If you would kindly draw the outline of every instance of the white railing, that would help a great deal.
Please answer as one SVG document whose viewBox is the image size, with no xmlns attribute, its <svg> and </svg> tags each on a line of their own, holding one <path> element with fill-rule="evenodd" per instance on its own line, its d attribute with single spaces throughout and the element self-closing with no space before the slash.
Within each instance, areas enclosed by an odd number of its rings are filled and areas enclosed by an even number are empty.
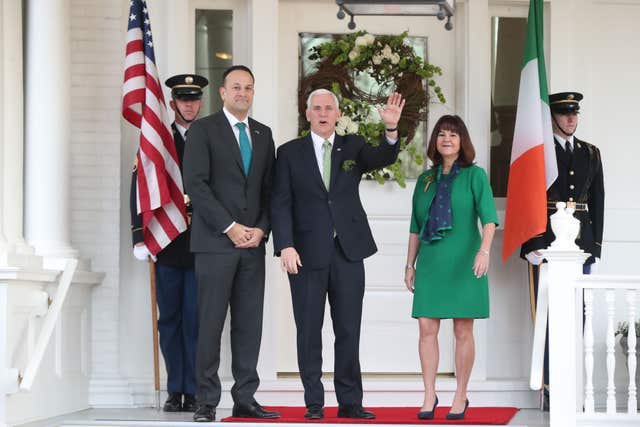
<svg viewBox="0 0 640 427">
<path fill-rule="evenodd" d="M 584 410 L 578 413 L 578 420 L 593 421 L 597 420 L 626 421 L 632 422 L 636 425 L 640 425 L 640 414 L 638 410 L 636 375 L 637 366 L 635 325 L 638 300 L 637 298 L 640 293 L 640 276 L 619 276 L 597 275 L 589 276 L 585 275 L 577 278 L 574 282 L 574 288 L 578 296 L 584 294 L 584 330 L 583 334 L 584 372 Z M 629 324 L 628 333 L 628 354 L 626 360 L 626 367 L 616 367 L 615 347 L 616 343 L 615 331 L 616 315 L 616 295 L 624 294 L 623 301 L 626 307 L 626 319 Z M 594 366 L 594 343 L 596 339 L 594 332 L 594 313 L 598 305 L 606 310 L 606 334 L 603 340 L 606 346 L 605 366 Z M 602 368 L 606 369 L 606 410 L 597 412 L 594 396 L 594 372 Z M 627 395 L 625 409 L 619 412 L 616 394 L 615 373 L 617 369 L 623 369 L 628 379 Z M 598 298 L 604 292 L 604 299 Z"/>
<path fill-rule="evenodd" d="M 636 368 L 636 341 L 634 324 L 636 315 L 637 294 L 640 289 L 640 276 L 582 275 L 582 265 L 587 255 L 574 244 L 579 227 L 571 209 L 564 209 L 564 204 L 559 204 L 557 213 L 552 216 L 552 227 L 557 238 L 544 253 L 548 263 L 541 271 L 538 311 L 547 305 L 546 296 L 548 291 L 550 399 L 550 427 L 566 427 L 594 425 L 605 426 L 640 425 L 635 378 Z M 615 347 L 616 292 L 625 292 L 626 311 L 629 324 L 627 368 L 629 383 L 625 412 L 617 412 L 615 377 L 616 366 Z M 542 356 L 544 349 L 544 321 L 535 327 L 531 377 L 531 388 L 539 389 L 542 370 Z M 606 396 L 606 410 L 598 412 L 595 402 L 594 372 L 604 368 L 607 373 Z M 606 312 L 606 337 L 595 337 L 594 313 L 597 308 L 604 308 Z M 594 355 L 595 343 L 606 342 L 606 356 L 604 366 L 595 366 Z M 604 300 L 595 296 L 604 291 Z M 537 316 L 547 318 L 539 311 Z"/>
</svg>

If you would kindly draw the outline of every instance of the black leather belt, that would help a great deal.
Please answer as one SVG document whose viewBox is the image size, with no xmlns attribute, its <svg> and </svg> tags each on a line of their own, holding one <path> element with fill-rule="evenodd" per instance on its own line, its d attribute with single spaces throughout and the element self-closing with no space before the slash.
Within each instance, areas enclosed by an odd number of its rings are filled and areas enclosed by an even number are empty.
<svg viewBox="0 0 640 427">
<path fill-rule="evenodd" d="M 568 208 L 572 208 L 576 211 L 588 211 L 588 204 L 586 203 L 580 203 L 569 201 L 566 202 L 567 209 Z M 547 208 L 547 209 L 551 209 L 553 210 L 557 209 L 556 206 L 557 201 L 548 201 Z"/>
</svg>

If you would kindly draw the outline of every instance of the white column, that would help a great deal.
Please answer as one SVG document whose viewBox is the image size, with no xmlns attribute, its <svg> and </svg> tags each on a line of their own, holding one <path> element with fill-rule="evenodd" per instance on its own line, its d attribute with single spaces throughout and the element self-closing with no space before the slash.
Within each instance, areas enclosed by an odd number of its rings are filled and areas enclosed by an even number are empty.
<svg viewBox="0 0 640 427">
<path fill-rule="evenodd" d="M 5 62 L 4 54 L 5 48 L 5 38 L 4 34 L 5 30 L 4 13 L 3 14 L 4 2 L 0 2 L 0 51 L 4 52 L 0 56 L 0 100 L 2 100 L 0 103 L 0 132 L 4 132 L 5 122 L 5 109 L 6 99 L 4 91 L 5 73 L 4 74 Z M 4 185 L 5 179 L 4 172 L 0 176 L 0 257 L 8 251 L 7 239 L 4 234 L 4 212 L 5 208 Z M 4 146 L 7 145 L 7 140 L 3 138 L 0 142 L 0 164 L 3 164 L 4 154 Z"/>
<path fill-rule="evenodd" d="M 489 0 L 472 0 L 474 1 L 456 2 L 457 11 L 454 21 L 456 36 L 456 46 L 461 53 L 460 60 L 456 59 L 456 86 L 457 90 L 456 99 L 456 105 L 460 106 L 458 114 L 463 118 L 474 141 L 487 141 L 490 133 L 491 77 L 491 35 L 489 4 Z M 471 375 L 472 380 L 484 380 L 487 376 L 487 358 L 491 356 L 487 347 L 487 320 L 475 321 L 474 330 L 476 349 L 476 358 Z M 476 162 L 488 171 L 489 155 L 489 144 L 476 143 Z"/>
<path fill-rule="evenodd" d="M 249 64 L 256 78 L 255 88 L 256 92 L 251 115 L 258 120 L 270 126 L 274 134 L 274 140 L 278 142 L 276 125 L 278 122 L 277 109 L 273 107 L 273 101 L 278 98 L 278 93 L 277 52 L 279 27 L 278 28 L 279 4 L 278 0 L 249 0 L 249 26 L 250 30 L 249 47 L 250 57 Z M 260 378 L 267 381 L 277 379 L 278 314 L 279 298 L 276 285 L 280 277 L 277 259 L 268 255 L 272 253 L 272 243 L 270 240 L 267 250 L 265 273 L 265 292 L 262 342 L 259 363 Z M 266 56 L 264 52 L 272 52 Z"/>
<path fill-rule="evenodd" d="M 578 322 L 581 317 L 576 315 L 576 296 L 574 282 L 582 273 L 582 264 L 589 255 L 585 253 L 574 243 L 580 228 L 578 220 L 573 217 L 573 211 L 565 210 L 564 203 L 558 203 L 557 212 L 550 217 L 553 230 L 556 238 L 548 249 L 542 251 L 548 262 L 549 312 L 549 348 L 550 398 L 550 426 L 572 427 L 576 425 L 576 414 L 579 400 L 576 389 L 578 375 L 582 376 L 581 363 L 576 363 L 577 359 Z"/>
<path fill-rule="evenodd" d="M 69 209 L 70 159 L 70 32 L 68 15 L 69 9 L 68 0 L 27 0 L 26 39 L 26 205 L 25 211 L 27 240 L 34 246 L 37 254 L 45 257 L 45 266 L 58 266 L 51 263 L 58 259 L 77 256 L 76 252 L 70 245 Z"/>
<path fill-rule="evenodd" d="M 2 34 L 0 34 L 2 50 L 1 58 L 0 97 L 0 119 L 3 123 L 0 127 L 0 137 L 3 141 L 0 156 L 0 168 L 2 172 L 0 179 L 1 207 L 2 211 L 0 225 L 8 244 L 7 265 L 21 265 L 32 264 L 34 260 L 28 261 L 23 255 L 33 254 L 33 249 L 26 244 L 23 232 L 23 195 L 24 191 L 23 176 L 24 144 L 23 121 L 23 54 L 22 1 L 4 1 L 2 7 Z"/>
<path fill-rule="evenodd" d="M 4 283 L 0 283 L 0 347 L 3 351 L 0 351 L 0 427 L 4 427 L 7 426 L 7 396 L 8 392 L 7 387 L 9 372 L 7 364 L 7 353 L 6 349 L 8 345 L 7 335 L 7 331 L 9 327 L 8 322 L 7 285 Z M 0 9 L 1 11 L 2 2 L 0 2 Z"/>
</svg>

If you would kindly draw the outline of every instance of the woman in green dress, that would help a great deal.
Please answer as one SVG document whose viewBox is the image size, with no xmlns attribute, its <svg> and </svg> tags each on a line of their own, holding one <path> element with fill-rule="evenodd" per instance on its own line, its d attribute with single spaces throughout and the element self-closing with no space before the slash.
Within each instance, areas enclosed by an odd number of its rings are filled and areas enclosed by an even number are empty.
<svg viewBox="0 0 640 427">
<path fill-rule="evenodd" d="M 467 387 L 474 360 L 475 347 L 473 333 L 473 319 L 489 317 L 488 271 L 491 245 L 498 221 L 491 188 L 485 170 L 473 164 L 475 152 L 464 122 L 457 116 L 445 115 L 436 122 L 426 153 L 433 165 L 418 178 L 414 192 L 405 279 L 407 288 L 414 293 L 412 315 L 420 324 L 419 352 L 425 389 L 424 401 L 418 419 L 432 419 L 438 402 L 435 390 L 435 382 L 439 358 L 437 337 L 441 318 L 452 318 L 454 323 L 457 388 L 447 419 L 463 419 L 468 406 Z M 482 225 L 482 233 L 478 228 L 478 218 Z"/>
</svg>

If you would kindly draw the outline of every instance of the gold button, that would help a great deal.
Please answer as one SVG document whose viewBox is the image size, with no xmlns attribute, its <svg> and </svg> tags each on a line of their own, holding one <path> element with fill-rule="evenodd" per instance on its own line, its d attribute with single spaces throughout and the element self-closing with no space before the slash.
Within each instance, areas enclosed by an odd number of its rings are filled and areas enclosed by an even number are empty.
<svg viewBox="0 0 640 427">
<path fill-rule="evenodd" d="M 574 199 L 571 197 L 569 197 L 569 201 L 573 202 Z"/>
<path fill-rule="evenodd" d="M 570 175 L 574 175 L 576 173 L 572 170 L 570 170 L 569 173 Z"/>
<path fill-rule="evenodd" d="M 575 188 L 574 185 L 570 185 L 569 188 L 573 190 Z"/>
</svg>

